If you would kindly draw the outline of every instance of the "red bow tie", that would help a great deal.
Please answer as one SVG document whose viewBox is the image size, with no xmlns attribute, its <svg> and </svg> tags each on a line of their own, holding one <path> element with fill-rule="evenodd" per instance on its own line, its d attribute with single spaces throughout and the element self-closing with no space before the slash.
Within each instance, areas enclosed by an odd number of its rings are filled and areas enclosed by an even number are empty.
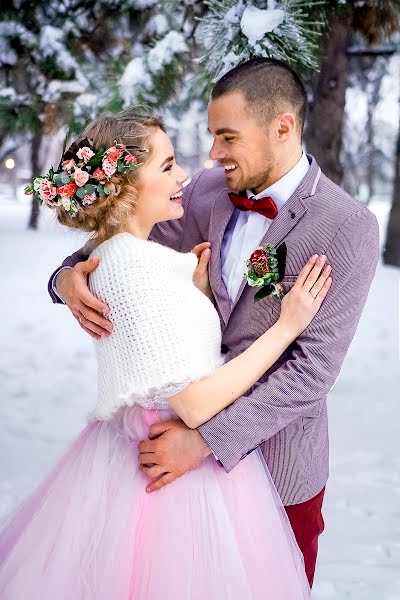
<svg viewBox="0 0 400 600">
<path fill-rule="evenodd" d="M 247 198 L 247 196 L 243 196 L 233 193 L 229 193 L 230 199 L 234 206 L 240 210 L 245 211 L 253 211 L 258 213 L 272 220 L 278 215 L 278 209 L 274 201 L 271 197 L 266 197 L 259 199 L 254 198 L 256 197 Z"/>
</svg>

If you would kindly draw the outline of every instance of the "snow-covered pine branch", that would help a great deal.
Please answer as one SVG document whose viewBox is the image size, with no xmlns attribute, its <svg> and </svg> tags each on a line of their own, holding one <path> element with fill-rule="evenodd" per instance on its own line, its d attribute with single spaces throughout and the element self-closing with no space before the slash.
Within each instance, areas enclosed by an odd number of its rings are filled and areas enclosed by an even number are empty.
<svg viewBox="0 0 400 600">
<path fill-rule="evenodd" d="M 200 61 L 211 75 L 214 81 L 218 79 L 226 72 L 240 63 L 249 59 L 259 57 L 271 57 L 285 62 L 299 69 L 315 70 L 317 66 L 317 56 L 319 29 L 323 23 L 310 18 L 310 10 L 324 3 L 319 0 L 284 0 L 280 2 L 257 0 L 209 0 L 207 13 L 201 18 L 196 38 L 204 50 Z"/>
</svg>

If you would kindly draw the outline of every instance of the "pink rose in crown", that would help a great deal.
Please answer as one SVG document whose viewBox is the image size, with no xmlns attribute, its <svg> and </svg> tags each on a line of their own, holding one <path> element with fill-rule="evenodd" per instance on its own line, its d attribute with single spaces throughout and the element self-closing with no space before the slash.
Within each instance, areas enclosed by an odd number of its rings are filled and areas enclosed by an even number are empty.
<svg viewBox="0 0 400 600">
<path fill-rule="evenodd" d="M 57 190 L 55 185 L 51 181 L 47 179 L 40 180 L 38 191 L 40 198 L 48 203 L 50 206 L 57 205 L 57 201 L 50 204 L 57 195 Z"/>
<path fill-rule="evenodd" d="M 107 154 L 108 158 L 113 162 L 117 162 L 120 157 L 122 154 L 122 152 L 118 149 L 116 147 L 112 147 L 108 149 Z"/>
<path fill-rule="evenodd" d="M 130 154 L 128 154 L 125 158 L 125 163 L 129 164 L 130 163 L 138 164 L 138 159 L 134 156 Z"/>
<path fill-rule="evenodd" d="M 74 159 L 70 159 L 63 162 L 62 166 L 63 170 L 69 173 L 70 174 L 73 168 L 74 166 L 75 168 L 76 163 Z"/>
<path fill-rule="evenodd" d="M 82 202 L 85 205 L 91 205 L 96 199 L 96 195 L 97 194 L 93 193 L 89 195 L 86 195 L 83 197 Z"/>
<path fill-rule="evenodd" d="M 85 185 L 89 179 L 89 173 L 86 172 L 79 168 L 76 168 L 73 175 L 75 183 L 79 187 L 81 187 Z"/>
<path fill-rule="evenodd" d="M 83 160 L 86 164 L 95 154 L 90 148 L 85 146 L 85 147 L 80 148 L 78 152 L 76 153 L 79 159 Z"/>
<path fill-rule="evenodd" d="M 106 176 L 109 178 L 116 172 L 117 168 L 116 162 L 112 161 L 107 157 L 105 157 L 102 162 L 102 168 Z"/>
<path fill-rule="evenodd" d="M 93 173 L 92 177 L 99 181 L 103 181 L 106 177 L 106 175 L 104 171 L 98 167 L 97 167 L 95 171 Z"/>
</svg>

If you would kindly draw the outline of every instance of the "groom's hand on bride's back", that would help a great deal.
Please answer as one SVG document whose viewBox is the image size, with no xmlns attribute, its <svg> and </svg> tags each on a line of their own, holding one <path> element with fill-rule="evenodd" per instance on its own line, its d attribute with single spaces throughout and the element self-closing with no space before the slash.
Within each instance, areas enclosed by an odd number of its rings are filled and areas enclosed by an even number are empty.
<svg viewBox="0 0 400 600">
<path fill-rule="evenodd" d="M 83 330 L 98 340 L 103 335 L 109 336 L 112 330 L 112 325 L 110 321 L 104 318 L 103 314 L 108 314 L 109 310 L 108 306 L 96 298 L 90 291 L 88 287 L 88 275 L 96 269 L 99 263 L 99 257 L 92 257 L 86 261 L 77 263 L 72 269 L 63 269 L 58 275 L 56 281 L 56 286 L 57 292 L 71 311 L 73 315 L 79 323 Z"/>
</svg>

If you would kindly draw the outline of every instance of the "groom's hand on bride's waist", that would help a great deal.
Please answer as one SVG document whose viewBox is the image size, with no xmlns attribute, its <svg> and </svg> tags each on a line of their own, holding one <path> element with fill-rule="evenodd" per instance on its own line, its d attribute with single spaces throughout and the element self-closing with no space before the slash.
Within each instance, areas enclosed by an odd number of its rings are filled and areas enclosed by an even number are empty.
<svg viewBox="0 0 400 600">
<path fill-rule="evenodd" d="M 93 337 L 97 339 L 101 337 L 110 335 L 112 328 L 111 322 L 102 316 L 109 312 L 109 307 L 94 296 L 90 291 L 88 287 L 88 275 L 96 269 L 99 263 L 99 257 L 93 257 L 85 261 L 77 263 L 73 268 L 64 269 L 58 273 L 56 280 L 56 293 L 63 300 L 79 323 L 82 328 Z"/>
<path fill-rule="evenodd" d="M 149 492 L 157 490 L 173 481 L 188 471 L 198 467 L 212 452 L 198 431 L 190 429 L 181 421 L 172 420 L 158 423 L 151 426 L 149 433 L 150 439 L 139 443 L 139 461 L 141 470 L 151 481 L 145 490 Z"/>
</svg>

